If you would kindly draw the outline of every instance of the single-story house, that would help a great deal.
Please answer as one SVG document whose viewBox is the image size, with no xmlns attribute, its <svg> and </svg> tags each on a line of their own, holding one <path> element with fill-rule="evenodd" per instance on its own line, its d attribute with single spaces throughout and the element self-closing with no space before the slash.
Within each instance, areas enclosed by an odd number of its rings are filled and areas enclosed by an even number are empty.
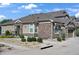
<svg viewBox="0 0 79 59">
<path fill-rule="evenodd" d="M 4 32 L 7 31 L 7 30 L 11 32 L 13 33 L 11 34 L 19 35 L 17 34 L 21 34 L 29 36 L 37 36 L 43 38 L 48 38 L 46 39 L 50 38 L 48 39 L 56 37 L 61 31 L 64 31 L 65 32 L 67 37 L 68 37 L 68 34 L 71 33 L 70 36 L 72 34 L 73 37 L 73 31 L 75 27 L 74 22 L 72 22 L 76 19 L 74 18 L 69 16 L 67 12 L 63 10 L 59 10 L 61 11 L 51 12 L 45 13 L 33 14 L 28 16 L 22 17 L 18 19 L 5 23 L 0 25 L 0 28 L 1 32 L 0 33 L 2 34 L 6 33 Z"/>
</svg>

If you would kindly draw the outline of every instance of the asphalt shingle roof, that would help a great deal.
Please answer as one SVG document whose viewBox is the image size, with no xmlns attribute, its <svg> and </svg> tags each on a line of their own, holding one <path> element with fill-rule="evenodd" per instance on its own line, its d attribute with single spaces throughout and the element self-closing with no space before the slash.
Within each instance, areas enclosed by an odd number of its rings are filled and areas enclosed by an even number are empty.
<svg viewBox="0 0 79 59">
<path fill-rule="evenodd" d="M 20 18 L 10 22 L 8 22 L 4 24 L 1 25 L 15 24 L 15 22 L 16 20 L 20 20 L 22 24 L 23 23 L 31 23 L 41 21 L 51 21 L 49 19 L 55 20 L 53 21 L 56 22 L 64 23 L 69 22 L 69 19 L 67 18 L 63 18 L 66 17 L 68 15 L 66 11 L 62 10 L 54 12 L 43 13 L 35 14 L 33 14 L 28 16 L 22 17 Z"/>
</svg>

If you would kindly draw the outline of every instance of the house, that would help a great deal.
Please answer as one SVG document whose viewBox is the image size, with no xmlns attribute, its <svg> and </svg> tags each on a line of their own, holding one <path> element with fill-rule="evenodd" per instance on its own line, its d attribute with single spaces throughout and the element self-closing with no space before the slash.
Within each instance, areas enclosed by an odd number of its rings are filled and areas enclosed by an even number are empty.
<svg viewBox="0 0 79 59">
<path fill-rule="evenodd" d="M 15 35 L 21 34 L 29 36 L 37 36 L 43 38 L 48 38 L 46 39 L 50 38 L 48 39 L 52 38 L 50 39 L 57 37 L 57 35 L 59 35 L 61 31 L 64 31 L 65 32 L 67 37 L 69 36 L 67 35 L 71 32 L 68 31 L 72 31 L 71 35 L 73 32 L 70 28 L 74 28 L 74 25 L 72 21 L 72 17 L 69 16 L 66 11 L 62 10 L 59 11 L 53 12 L 44 13 L 34 14 L 28 16 L 22 17 L 18 19 L 5 23 L 0 25 L 1 34 L 2 34 L 6 33 L 4 32 L 8 30 L 11 32 L 13 33 L 11 34 L 17 34 Z"/>
</svg>

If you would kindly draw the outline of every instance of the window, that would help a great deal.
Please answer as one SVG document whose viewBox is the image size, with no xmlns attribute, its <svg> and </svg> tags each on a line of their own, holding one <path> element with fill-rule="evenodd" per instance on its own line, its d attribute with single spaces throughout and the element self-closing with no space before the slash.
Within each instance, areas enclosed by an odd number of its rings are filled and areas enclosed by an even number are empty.
<svg viewBox="0 0 79 59">
<path fill-rule="evenodd" d="M 23 27 L 25 28 L 24 31 L 26 31 L 28 33 L 34 33 L 35 31 L 35 25 L 33 24 L 27 24 Z"/>
<path fill-rule="evenodd" d="M 55 32 L 57 32 L 61 31 L 61 26 L 60 25 L 56 25 L 54 29 Z"/>
<path fill-rule="evenodd" d="M 33 28 L 28 29 L 31 31 L 29 32 L 33 32 Z"/>
<path fill-rule="evenodd" d="M 29 32 L 34 32 L 34 24 L 29 24 Z"/>
</svg>

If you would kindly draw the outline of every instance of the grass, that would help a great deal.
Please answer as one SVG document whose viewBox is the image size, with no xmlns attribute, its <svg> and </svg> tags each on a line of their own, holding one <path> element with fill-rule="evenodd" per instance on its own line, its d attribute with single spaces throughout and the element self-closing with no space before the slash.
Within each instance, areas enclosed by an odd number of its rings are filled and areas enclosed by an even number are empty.
<svg viewBox="0 0 79 59">
<path fill-rule="evenodd" d="M 0 38 L 16 38 L 13 36 L 0 36 Z"/>
</svg>

